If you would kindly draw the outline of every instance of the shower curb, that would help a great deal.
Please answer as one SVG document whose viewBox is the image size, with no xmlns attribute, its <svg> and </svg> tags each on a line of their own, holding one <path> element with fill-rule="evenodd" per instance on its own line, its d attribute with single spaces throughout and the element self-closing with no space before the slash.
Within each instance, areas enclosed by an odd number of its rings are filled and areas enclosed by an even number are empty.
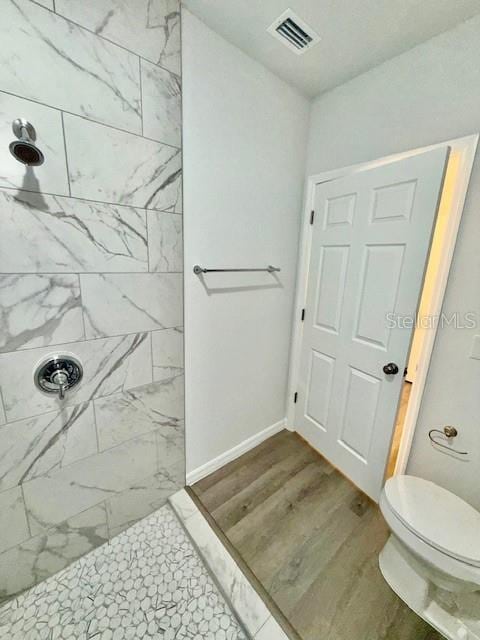
<svg viewBox="0 0 480 640">
<path fill-rule="evenodd" d="M 191 538 L 202 558 L 212 573 L 231 607 L 250 636 L 254 640 L 289 640 L 289 637 L 271 613 L 267 606 L 223 544 L 200 510 L 184 488 L 169 498 L 169 503 Z"/>
</svg>

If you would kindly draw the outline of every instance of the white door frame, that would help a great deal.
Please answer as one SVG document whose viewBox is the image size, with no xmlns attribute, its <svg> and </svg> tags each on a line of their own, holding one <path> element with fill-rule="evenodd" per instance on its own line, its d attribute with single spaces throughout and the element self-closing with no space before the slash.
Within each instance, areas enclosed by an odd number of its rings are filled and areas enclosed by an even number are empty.
<svg viewBox="0 0 480 640">
<path fill-rule="evenodd" d="M 298 383 L 302 341 L 304 324 L 298 321 L 301 310 L 305 306 L 308 280 L 312 232 L 310 221 L 310 215 L 313 205 L 316 185 L 380 166 L 395 161 L 411 157 L 423 152 L 443 147 L 450 147 L 450 157 L 454 154 L 459 157 L 458 174 L 449 214 L 445 246 L 445 255 L 438 273 L 428 314 L 435 317 L 440 315 L 462 214 L 478 141 L 479 133 L 451 140 L 361 163 L 309 176 L 306 181 L 305 198 L 305 208 L 300 238 L 292 347 L 291 347 L 287 405 L 286 427 L 294 431 L 294 418 L 295 408 L 293 399 Z M 432 330 L 427 331 L 422 345 L 420 359 L 407 409 L 398 456 L 394 474 L 405 473 L 413 439 L 437 331 L 436 324 Z"/>
</svg>

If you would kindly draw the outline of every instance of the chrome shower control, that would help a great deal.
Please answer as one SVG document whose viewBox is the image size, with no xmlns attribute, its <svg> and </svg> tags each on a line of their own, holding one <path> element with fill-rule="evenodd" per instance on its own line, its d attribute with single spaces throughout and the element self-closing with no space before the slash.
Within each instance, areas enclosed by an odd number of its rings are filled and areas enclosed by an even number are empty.
<svg viewBox="0 0 480 640">
<path fill-rule="evenodd" d="M 50 394 L 57 393 L 62 400 L 65 396 L 65 393 L 70 389 L 78 384 L 82 378 L 83 374 L 83 368 L 79 361 L 72 355 L 58 355 L 50 356 L 37 367 L 35 374 L 35 385 L 42 391 Z"/>
</svg>

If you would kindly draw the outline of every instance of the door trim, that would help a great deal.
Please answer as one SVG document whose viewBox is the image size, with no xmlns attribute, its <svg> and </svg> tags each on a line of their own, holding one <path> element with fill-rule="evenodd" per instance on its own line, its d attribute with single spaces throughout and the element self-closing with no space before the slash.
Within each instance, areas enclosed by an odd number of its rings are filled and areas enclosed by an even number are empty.
<svg viewBox="0 0 480 640">
<path fill-rule="evenodd" d="M 299 321 L 301 310 L 305 307 L 309 269 L 312 232 L 310 221 L 316 185 L 417 155 L 424 152 L 444 147 L 450 147 L 450 154 L 458 157 L 459 164 L 457 180 L 451 203 L 445 252 L 445 258 L 440 267 L 435 285 L 429 310 L 429 315 L 440 315 L 459 228 L 478 142 L 479 134 L 467 136 L 357 164 L 312 175 L 307 178 L 305 188 L 305 204 L 300 238 L 291 350 L 288 387 L 286 425 L 289 430 L 295 431 L 294 421 L 295 407 L 293 400 L 299 376 L 301 350 L 304 324 Z M 421 349 L 419 363 L 409 401 L 405 418 L 402 436 L 394 473 L 399 474 L 405 473 L 410 453 L 437 331 L 437 326 L 426 333 Z"/>
</svg>

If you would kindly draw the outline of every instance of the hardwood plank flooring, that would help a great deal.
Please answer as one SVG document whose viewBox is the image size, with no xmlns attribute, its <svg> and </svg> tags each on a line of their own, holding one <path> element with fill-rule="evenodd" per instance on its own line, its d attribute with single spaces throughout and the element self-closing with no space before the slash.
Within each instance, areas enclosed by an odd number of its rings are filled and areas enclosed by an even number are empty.
<svg viewBox="0 0 480 640">
<path fill-rule="evenodd" d="M 302 639 L 307 640 L 441 640 L 441 636 L 414 613 L 393 593 L 381 575 L 378 565 L 378 555 L 388 536 L 388 530 L 376 505 L 367 499 L 345 478 L 296 434 L 282 431 L 246 454 L 194 485 L 192 490 L 228 540 Z M 362 503 L 359 509 L 352 507 L 358 502 Z"/>
</svg>

